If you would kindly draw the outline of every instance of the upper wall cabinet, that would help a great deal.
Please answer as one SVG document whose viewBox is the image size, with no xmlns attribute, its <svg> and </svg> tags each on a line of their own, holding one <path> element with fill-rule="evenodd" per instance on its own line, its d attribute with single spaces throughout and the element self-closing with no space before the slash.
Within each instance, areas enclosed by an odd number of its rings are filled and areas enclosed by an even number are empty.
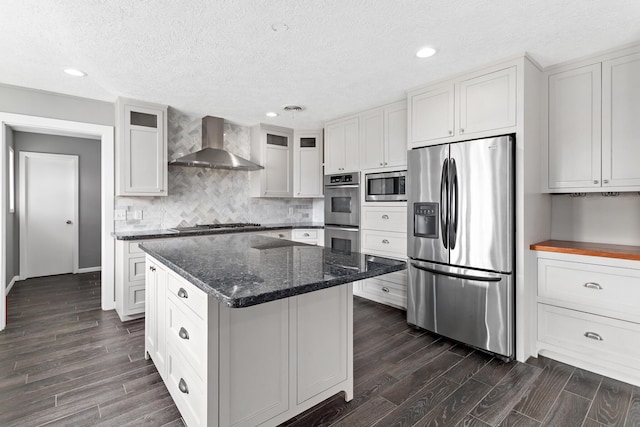
<svg viewBox="0 0 640 427">
<path fill-rule="evenodd" d="M 166 196 L 168 187 L 167 127 L 167 106 L 160 105 L 120 98 L 116 103 L 116 127 L 117 131 L 116 156 L 116 196 Z"/>
<path fill-rule="evenodd" d="M 322 166 L 323 150 L 323 134 L 322 130 L 294 130 L 294 164 L 293 181 L 294 197 L 308 198 L 319 197 L 323 197 L 323 170 Z"/>
<path fill-rule="evenodd" d="M 250 197 L 292 197 L 293 191 L 292 167 L 293 151 L 293 130 L 286 128 L 261 124 L 251 128 L 251 153 L 250 160 L 264 167 L 264 169 L 250 172 Z"/>
<path fill-rule="evenodd" d="M 566 66 L 547 72 L 547 91 L 548 119 L 544 133 L 547 141 L 543 175 L 546 179 L 545 191 L 554 192 L 636 191 L 640 186 L 640 170 L 637 166 L 637 160 L 640 156 L 640 146 L 635 125 L 640 115 L 640 53 L 623 52 L 617 55 L 611 54 L 603 58 L 596 58 L 590 63 Z"/>
<path fill-rule="evenodd" d="M 510 132 L 516 125 L 516 66 L 507 68 L 488 73 L 480 73 L 476 76 L 471 76 L 415 90 L 408 93 L 409 119 L 409 148 L 433 145 L 458 140 Z"/>
<path fill-rule="evenodd" d="M 601 71 L 600 64 L 588 66 L 548 75 L 548 164 L 549 168 L 548 175 L 550 188 L 601 188 Z"/>
<path fill-rule="evenodd" d="M 360 135 L 360 165 L 363 170 L 369 169 L 388 168 L 406 166 L 407 138 L 407 108 L 405 100 L 365 112 L 360 115 L 361 130 Z"/>
<path fill-rule="evenodd" d="M 330 122 L 326 124 L 325 143 L 325 174 L 341 173 L 346 171 L 355 172 L 359 170 L 359 117 L 351 117 Z"/>
</svg>

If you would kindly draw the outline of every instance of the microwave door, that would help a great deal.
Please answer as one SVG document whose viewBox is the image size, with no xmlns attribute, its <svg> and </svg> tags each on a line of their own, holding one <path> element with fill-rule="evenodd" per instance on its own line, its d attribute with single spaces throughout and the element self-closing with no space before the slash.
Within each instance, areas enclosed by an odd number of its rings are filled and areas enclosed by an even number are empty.
<svg viewBox="0 0 640 427">
<path fill-rule="evenodd" d="M 412 258 L 442 263 L 449 263 L 448 234 L 448 212 L 449 200 L 448 179 L 449 145 L 441 145 L 411 150 L 408 154 L 408 205 L 407 209 L 408 219 L 407 225 L 408 229 L 408 256 Z"/>
</svg>

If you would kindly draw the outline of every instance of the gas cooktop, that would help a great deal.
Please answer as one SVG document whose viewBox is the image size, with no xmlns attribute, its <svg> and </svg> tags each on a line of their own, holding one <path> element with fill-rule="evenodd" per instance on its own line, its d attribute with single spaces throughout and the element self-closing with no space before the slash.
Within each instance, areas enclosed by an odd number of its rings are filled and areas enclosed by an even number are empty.
<svg viewBox="0 0 640 427">
<path fill-rule="evenodd" d="M 220 229 L 230 229 L 253 228 L 262 226 L 258 223 L 216 223 L 212 224 L 196 224 L 195 226 L 187 227 L 177 227 L 170 229 L 179 232 L 196 232 L 209 230 Z"/>
</svg>

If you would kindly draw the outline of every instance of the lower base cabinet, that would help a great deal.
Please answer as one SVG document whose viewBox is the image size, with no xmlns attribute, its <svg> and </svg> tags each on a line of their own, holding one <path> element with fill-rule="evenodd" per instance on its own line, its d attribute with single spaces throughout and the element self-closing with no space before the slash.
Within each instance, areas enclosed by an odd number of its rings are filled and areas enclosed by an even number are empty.
<svg viewBox="0 0 640 427">
<path fill-rule="evenodd" d="M 353 309 L 351 284 L 344 285 L 244 308 L 229 308 L 165 267 L 151 257 L 147 257 L 148 282 L 145 352 L 154 362 L 170 393 L 188 426 L 276 426 L 343 390 L 348 401 L 353 398 Z M 162 308 L 161 297 L 165 300 L 165 314 L 159 313 Z"/>
<path fill-rule="evenodd" d="M 640 386 L 640 262 L 600 257 L 546 252 L 538 252 L 537 350 L 539 354 L 591 371 Z"/>
</svg>

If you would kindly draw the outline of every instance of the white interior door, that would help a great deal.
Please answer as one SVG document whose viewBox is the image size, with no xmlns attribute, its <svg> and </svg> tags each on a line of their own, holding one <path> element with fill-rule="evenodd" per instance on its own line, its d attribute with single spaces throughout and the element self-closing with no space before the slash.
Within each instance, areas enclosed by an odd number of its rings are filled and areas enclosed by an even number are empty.
<svg viewBox="0 0 640 427">
<path fill-rule="evenodd" d="M 77 272 L 78 268 L 78 156 L 24 152 L 20 152 L 20 227 L 21 277 L 25 278 Z"/>
</svg>

